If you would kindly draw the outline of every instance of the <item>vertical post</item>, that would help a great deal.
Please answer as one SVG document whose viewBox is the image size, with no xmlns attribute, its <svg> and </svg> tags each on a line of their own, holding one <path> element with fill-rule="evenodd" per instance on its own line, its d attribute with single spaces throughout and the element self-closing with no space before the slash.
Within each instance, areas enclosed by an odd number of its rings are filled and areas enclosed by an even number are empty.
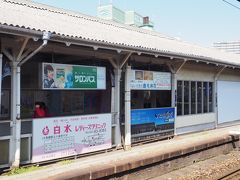
<svg viewBox="0 0 240 180">
<path fill-rule="evenodd" d="M 213 88 L 213 110 L 215 114 L 215 128 L 217 128 L 218 124 L 218 111 L 217 96 L 217 79 L 219 78 L 215 77 L 214 79 Z"/>
<path fill-rule="evenodd" d="M 125 142 L 125 149 L 128 150 L 131 148 L 131 97 L 130 84 L 130 80 L 131 66 L 127 66 L 125 76 Z"/>
<path fill-rule="evenodd" d="M 20 112 L 20 67 L 17 66 L 18 62 L 17 61 L 13 61 L 11 64 L 12 71 L 11 74 L 11 126 L 12 130 L 11 147 L 11 152 L 10 159 L 12 168 L 17 167 L 19 166 L 20 162 L 20 137 L 21 131 Z"/>
<path fill-rule="evenodd" d="M 171 93 L 171 108 L 172 106 L 175 110 L 174 109 L 175 113 L 175 115 L 174 119 L 175 117 L 174 128 L 174 135 L 176 135 L 176 122 L 175 124 L 177 116 L 176 101 L 176 96 L 177 86 L 176 73 L 174 72 L 172 72 L 171 79 L 172 86 Z"/>
<path fill-rule="evenodd" d="M 118 68 L 114 70 L 115 77 L 115 81 L 114 96 L 114 104 L 115 120 L 116 125 L 115 134 L 115 140 L 116 140 L 115 142 L 117 147 L 120 147 L 121 145 L 121 139 L 120 124 L 121 126 L 120 119 L 120 86 L 121 76 L 121 72 L 122 72 L 120 68 Z"/>
<path fill-rule="evenodd" d="M 171 78 L 172 87 L 171 92 L 171 105 L 172 107 L 176 107 L 176 91 L 177 87 L 176 89 L 177 86 L 176 73 L 172 73 Z"/>
</svg>

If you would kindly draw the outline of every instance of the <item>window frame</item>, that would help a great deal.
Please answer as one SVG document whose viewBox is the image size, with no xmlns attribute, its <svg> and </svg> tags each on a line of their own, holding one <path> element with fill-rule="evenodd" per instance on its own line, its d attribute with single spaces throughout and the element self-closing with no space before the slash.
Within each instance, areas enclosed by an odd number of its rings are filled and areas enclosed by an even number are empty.
<svg viewBox="0 0 240 180">
<path fill-rule="evenodd" d="M 181 113 L 177 114 L 177 116 L 197 115 L 198 115 L 210 113 L 214 113 L 215 112 L 214 109 L 214 86 L 215 85 L 213 81 L 195 81 L 181 80 L 177 80 L 177 83 L 176 88 L 177 86 L 176 95 L 176 100 L 177 103 L 176 106 L 177 109 L 180 103 L 181 109 Z M 187 114 L 185 114 L 185 108 L 184 110 L 185 101 L 184 97 L 185 93 L 185 82 L 188 82 L 189 84 L 189 89 L 188 87 L 189 94 L 188 98 L 189 105 L 188 110 L 189 108 L 189 113 Z M 194 83 L 195 89 L 195 113 L 192 113 L 192 83 Z M 206 82 L 207 100 L 207 110 L 208 111 L 204 112 L 204 102 L 205 104 L 204 97 L 204 85 Z M 199 87 L 201 87 L 201 101 L 200 99 L 201 105 L 201 112 L 198 113 L 198 106 L 199 108 L 198 99 L 198 87 Z M 181 102 L 177 101 L 179 100 L 178 95 L 178 82 L 181 82 Z M 210 91 L 210 82 L 211 84 L 211 89 L 212 93 L 211 94 L 211 98 L 212 102 L 210 104 Z M 198 83 L 201 83 L 201 85 L 199 86 L 198 85 Z M 212 107 L 211 110 L 210 112 L 210 107 Z"/>
</svg>

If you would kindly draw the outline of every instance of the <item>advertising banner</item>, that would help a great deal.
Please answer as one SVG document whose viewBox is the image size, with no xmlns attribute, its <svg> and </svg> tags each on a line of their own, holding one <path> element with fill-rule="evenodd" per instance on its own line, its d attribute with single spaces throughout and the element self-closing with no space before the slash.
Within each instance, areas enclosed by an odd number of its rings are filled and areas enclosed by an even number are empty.
<svg viewBox="0 0 240 180">
<path fill-rule="evenodd" d="M 171 73 L 165 72 L 148 71 L 140 70 L 131 70 L 131 74 L 130 87 L 132 90 L 171 90 Z"/>
<path fill-rule="evenodd" d="M 112 127 L 111 124 L 112 120 L 111 118 L 111 114 L 98 114 L 94 115 L 75 116 L 67 117 L 59 117 L 49 118 L 33 119 L 33 126 L 32 149 L 32 163 L 50 160 L 80 154 L 111 148 L 111 131 Z"/>
<path fill-rule="evenodd" d="M 146 137 L 155 136 L 162 137 L 170 135 L 172 135 L 174 131 L 175 112 L 175 108 L 161 108 L 157 109 L 144 109 L 132 110 L 131 113 L 131 127 L 132 141 L 136 141 L 140 140 L 137 138 L 142 137 Z"/>
<path fill-rule="evenodd" d="M 154 123 L 156 125 L 162 125 L 167 124 L 174 123 L 175 117 L 175 108 L 159 108 L 157 109 L 141 109 L 131 110 L 131 125 L 144 124 L 150 123 Z"/>
<path fill-rule="evenodd" d="M 42 66 L 42 88 L 45 89 L 106 89 L 106 67 L 87 66 L 73 65 L 61 64 L 47 63 L 43 63 Z"/>
</svg>

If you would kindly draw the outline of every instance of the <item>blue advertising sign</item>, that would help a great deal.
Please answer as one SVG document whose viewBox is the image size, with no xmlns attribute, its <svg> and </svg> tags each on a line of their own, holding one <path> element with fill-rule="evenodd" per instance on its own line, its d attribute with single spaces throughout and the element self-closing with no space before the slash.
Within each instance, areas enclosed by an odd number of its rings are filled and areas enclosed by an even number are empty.
<svg viewBox="0 0 240 180">
<path fill-rule="evenodd" d="M 150 123 L 154 123 L 156 127 L 156 125 L 173 124 L 175 119 L 175 108 L 159 108 L 155 109 L 143 109 L 131 110 L 131 125 L 145 124 Z"/>
</svg>

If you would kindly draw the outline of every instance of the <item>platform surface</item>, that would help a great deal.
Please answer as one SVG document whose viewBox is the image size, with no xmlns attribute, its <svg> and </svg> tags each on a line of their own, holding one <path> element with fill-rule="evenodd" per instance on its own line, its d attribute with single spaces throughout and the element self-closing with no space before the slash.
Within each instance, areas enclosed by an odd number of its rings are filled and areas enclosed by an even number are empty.
<svg viewBox="0 0 240 180">
<path fill-rule="evenodd" d="M 193 133 L 185 135 L 175 136 L 173 139 L 160 141 L 155 142 L 136 146 L 127 151 L 121 150 L 117 150 L 113 151 L 85 157 L 82 157 L 65 164 L 60 162 L 61 163 L 54 163 L 50 165 L 44 166 L 35 171 L 18 175 L 10 176 L 0 176 L 0 179 L 12 180 L 15 179 L 21 180 L 40 179 L 64 179 L 73 178 L 77 176 L 80 179 L 93 179 L 110 175 L 153 163 L 169 158 L 174 158 L 174 157 L 182 154 L 187 153 L 204 148 L 220 144 L 228 140 L 231 138 L 229 131 L 240 131 L 240 125 L 235 125 L 233 126 L 225 127 L 207 131 L 197 133 Z"/>
</svg>

